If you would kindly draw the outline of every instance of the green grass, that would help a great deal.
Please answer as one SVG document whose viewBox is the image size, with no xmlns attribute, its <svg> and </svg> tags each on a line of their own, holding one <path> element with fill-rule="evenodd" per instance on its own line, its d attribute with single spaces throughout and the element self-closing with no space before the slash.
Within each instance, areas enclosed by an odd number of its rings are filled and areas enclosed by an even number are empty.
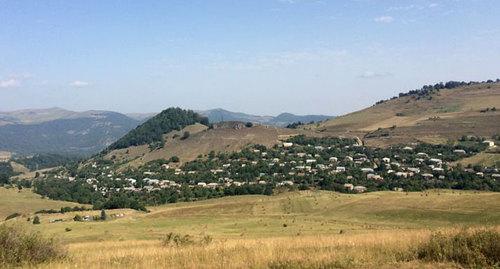
<svg viewBox="0 0 500 269">
<path fill-rule="evenodd" d="M 0 221 L 3 221 L 8 216 L 15 213 L 19 213 L 23 215 L 28 215 L 36 211 L 43 209 L 60 209 L 61 207 L 70 206 L 72 207 L 79 204 L 74 203 L 44 199 L 40 196 L 34 193 L 29 189 L 24 189 L 20 191 L 16 188 L 12 188 L 8 189 L 6 188 L 0 187 Z"/>
<path fill-rule="evenodd" d="M 74 242 L 100 240 L 157 239 L 169 232 L 197 235 L 210 235 L 219 238 L 251 238 L 274 237 L 303 235 L 336 234 L 342 230 L 346 233 L 363 233 L 370 230 L 415 229 L 433 229 L 470 226 L 500 226 L 500 193 L 454 191 L 433 191 L 425 193 L 412 193 L 380 192 L 357 195 L 340 194 L 326 191 L 312 192 L 285 193 L 277 196 L 248 196 L 228 197 L 197 202 L 174 204 L 150 208 L 151 213 L 138 212 L 131 210 L 108 211 L 108 215 L 118 212 L 125 212 L 125 217 L 104 222 L 95 222 L 85 223 L 72 221 L 75 213 L 48 215 L 41 215 L 42 224 L 34 228 L 60 236 L 65 241 Z M 64 218 L 64 222 L 50 223 L 51 219 Z M 98 211 L 84 214 L 99 215 Z M 66 227 L 73 230 L 65 232 Z"/>
</svg>

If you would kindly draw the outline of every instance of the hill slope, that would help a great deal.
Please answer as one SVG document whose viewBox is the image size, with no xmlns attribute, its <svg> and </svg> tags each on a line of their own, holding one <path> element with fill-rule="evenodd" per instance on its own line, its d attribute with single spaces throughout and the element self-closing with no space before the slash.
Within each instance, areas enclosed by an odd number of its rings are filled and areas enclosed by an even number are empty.
<svg viewBox="0 0 500 269">
<path fill-rule="evenodd" d="M 451 89 L 443 89 L 424 96 L 410 95 L 401 97 L 380 103 L 371 107 L 326 121 L 317 126 L 306 126 L 324 134 L 358 136 L 364 138 L 364 142 L 370 145 L 384 146 L 392 144 L 421 141 L 430 142 L 445 142 L 449 139 L 456 139 L 464 135 L 476 135 L 489 137 L 500 133 L 500 112 L 496 109 L 500 109 L 500 83 L 483 83 Z"/>
<path fill-rule="evenodd" d="M 164 145 L 160 148 L 151 150 L 148 145 L 133 146 L 127 148 L 114 150 L 108 153 L 105 157 L 107 159 L 112 159 L 118 162 L 124 162 L 134 166 L 138 166 L 153 160 L 162 159 L 168 159 L 175 156 L 180 158 L 181 163 L 196 159 L 197 156 L 207 154 L 212 151 L 219 152 L 229 152 L 238 151 L 250 144 L 261 144 L 267 146 L 272 146 L 278 143 L 280 139 L 299 134 L 317 135 L 309 131 L 301 130 L 289 129 L 271 126 L 255 125 L 251 127 L 246 127 L 244 123 L 237 122 L 216 123 L 212 129 L 200 124 L 196 124 L 188 126 L 178 131 L 176 130 L 168 133 L 163 136 Z M 191 135 L 187 138 L 182 138 L 183 133 L 187 131 Z"/>
<path fill-rule="evenodd" d="M 79 204 L 70 202 L 58 201 L 51 200 L 42 198 L 40 195 L 35 194 L 29 189 L 24 189 L 20 191 L 16 188 L 7 189 L 0 186 L 0 222 L 4 220 L 8 215 L 15 213 L 19 213 L 24 215 L 33 213 L 36 211 L 44 209 L 54 209 L 58 210 L 62 207 L 69 207 L 80 206 Z"/>
</svg>

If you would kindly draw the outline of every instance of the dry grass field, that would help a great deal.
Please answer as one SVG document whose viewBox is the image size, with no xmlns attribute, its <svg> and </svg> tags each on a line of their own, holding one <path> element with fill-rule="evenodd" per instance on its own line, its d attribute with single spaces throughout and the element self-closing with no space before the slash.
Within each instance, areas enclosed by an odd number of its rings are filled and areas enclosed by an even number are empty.
<svg viewBox="0 0 500 269">
<path fill-rule="evenodd" d="M 489 111 L 485 113 L 480 112 L 487 108 L 500 107 L 500 83 L 493 84 L 482 84 L 447 90 L 443 90 L 432 96 L 431 100 L 424 98 L 417 100 L 411 97 L 403 97 L 392 100 L 355 112 L 329 120 L 317 126 L 308 126 L 304 128 L 312 128 L 324 134 L 354 136 L 365 137 L 364 141 L 369 145 L 376 146 L 385 146 L 400 143 L 406 143 L 420 141 L 442 143 L 450 139 L 455 140 L 463 135 L 474 134 L 488 137 L 500 133 L 500 111 Z M 365 136 L 370 133 L 371 137 Z"/>
<path fill-rule="evenodd" d="M 431 263 L 417 259 L 414 249 L 429 238 L 430 233 L 441 230 L 459 230 L 465 228 L 500 228 L 500 194 L 496 193 L 465 191 L 435 190 L 421 193 L 376 192 L 358 195 L 341 194 L 323 191 L 309 191 L 279 194 L 274 196 L 238 196 L 194 202 L 173 204 L 148 208 L 152 211 L 147 213 L 130 210 L 108 210 L 108 216 L 119 214 L 124 216 L 105 221 L 87 222 L 72 222 L 75 213 L 40 215 L 42 224 L 33 226 L 22 219 L 8 221 L 7 225 L 21 223 L 46 235 L 56 236 L 68 249 L 67 259 L 41 264 L 41 268 L 269 268 L 445 268 L 461 266 L 451 263 Z M 164 246 L 161 239 L 171 232 L 181 235 L 189 235 L 192 243 Z M 98 216 L 99 211 L 79 213 Z M 63 222 L 51 223 L 52 219 L 63 219 Z M 211 238 L 206 242 L 200 242 L 205 237 Z"/>
<path fill-rule="evenodd" d="M 175 247 L 164 247 L 159 240 L 114 241 L 87 243 L 76 243 L 69 246 L 70 257 L 66 260 L 44 264 L 40 268 L 193 268 L 416 268 L 442 268 L 459 267 L 451 263 L 430 263 L 418 261 L 411 252 L 412 248 L 429 237 L 430 231 L 417 230 L 413 231 L 377 231 L 368 233 L 352 235 L 342 235 L 280 237 L 251 239 L 247 238 L 239 239 L 224 239 L 216 240 L 206 245 L 191 245 Z"/>
</svg>

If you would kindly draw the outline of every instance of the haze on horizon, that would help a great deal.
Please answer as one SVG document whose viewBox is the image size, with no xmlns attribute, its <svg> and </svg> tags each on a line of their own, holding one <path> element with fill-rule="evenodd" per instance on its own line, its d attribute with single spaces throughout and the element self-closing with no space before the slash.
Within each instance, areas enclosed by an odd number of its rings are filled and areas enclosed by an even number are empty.
<svg viewBox="0 0 500 269">
<path fill-rule="evenodd" d="M 276 115 L 284 111 L 300 114 L 316 114 L 339 115 L 370 105 L 377 101 L 426 84 L 452 80 L 483 80 L 500 78 L 500 3 L 495 0 L 411 0 L 355 0 L 333 1 L 322 0 L 190 1 L 68 1 L 0 1 L 0 111 L 33 108 L 61 107 L 72 110 L 102 109 L 123 112 L 156 112 L 171 106 L 200 110 L 220 107 L 229 110 L 264 115 Z"/>
</svg>

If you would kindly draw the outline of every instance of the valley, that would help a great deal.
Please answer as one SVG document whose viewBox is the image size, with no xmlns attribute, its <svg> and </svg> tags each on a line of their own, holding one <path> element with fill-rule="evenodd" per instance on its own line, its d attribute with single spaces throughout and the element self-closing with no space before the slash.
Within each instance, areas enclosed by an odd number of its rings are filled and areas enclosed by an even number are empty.
<svg viewBox="0 0 500 269">
<path fill-rule="evenodd" d="M 426 248 L 431 248 L 433 240 L 456 240 L 446 238 L 479 236 L 493 244 L 500 228 L 499 164 L 497 112 L 499 83 L 489 82 L 441 89 L 411 92 L 351 114 L 315 123 L 296 122 L 284 128 L 247 121 L 210 122 L 207 118 L 191 110 L 169 108 L 149 118 L 90 158 L 72 159 L 50 153 L 36 154 L 23 159 L 3 152 L 0 175 L 4 187 L 0 187 L 0 215 L 3 229 L 19 229 L 57 240 L 62 257 L 36 264 L 40 268 L 86 267 L 91 268 L 155 267 L 192 268 L 202 264 L 209 268 L 370 268 L 446 268 L 489 264 L 490 260 L 473 260 L 425 258 Z M 8 235 L 0 230 L 0 237 Z"/>
</svg>

